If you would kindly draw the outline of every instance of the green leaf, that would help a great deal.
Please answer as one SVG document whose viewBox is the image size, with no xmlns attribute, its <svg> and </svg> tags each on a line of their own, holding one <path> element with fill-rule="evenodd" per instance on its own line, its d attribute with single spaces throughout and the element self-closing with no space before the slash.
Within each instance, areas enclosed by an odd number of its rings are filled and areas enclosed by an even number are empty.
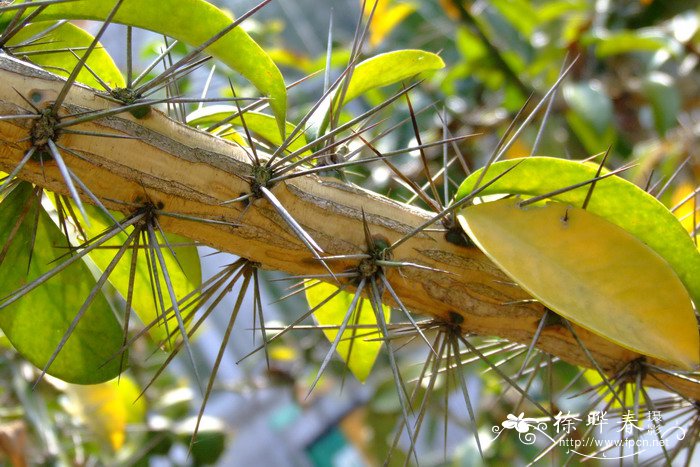
<svg viewBox="0 0 700 467">
<path fill-rule="evenodd" d="M 594 82 L 582 82 L 565 85 L 563 92 L 564 97 L 571 110 L 580 115 L 593 129 L 597 135 L 602 135 L 612 123 L 613 113 L 613 106 L 610 99 L 600 85 L 600 83 Z"/>
<path fill-rule="evenodd" d="M 612 145 L 616 138 L 616 131 L 613 122 L 613 104 L 598 82 L 582 82 L 580 83 L 568 84 L 564 86 L 563 95 L 570 109 L 565 114 L 569 124 L 589 153 L 596 153 Z"/>
<path fill-rule="evenodd" d="M 176 39 L 195 46 L 202 44 L 232 23 L 231 17 L 213 5 L 203 0 L 161 0 L 157 1 L 125 0 L 114 18 L 114 22 L 150 30 Z M 264 50 L 240 27 L 236 27 L 205 50 L 205 52 L 220 60 L 245 77 L 261 92 L 270 98 L 270 105 L 277 119 L 279 130 L 283 131 L 286 112 L 286 87 L 280 71 Z M 44 20 L 53 19 L 73 20 L 77 19 L 104 20 L 116 3 L 112 0 L 90 0 L 84 1 L 54 4 L 37 17 Z"/>
<path fill-rule="evenodd" d="M 274 146 L 280 146 L 283 142 L 275 119 L 267 114 L 256 112 L 245 112 L 244 117 L 245 123 L 249 130 L 258 135 Z M 197 110 L 191 113 L 187 117 L 187 122 L 189 125 L 206 127 L 221 121 L 229 116 L 238 112 L 238 110 L 235 106 L 221 105 L 212 105 Z M 292 152 L 306 145 L 306 139 L 301 132 L 298 137 L 288 147 L 287 152 Z M 239 116 L 228 123 L 231 125 L 238 126 L 242 126 L 242 122 Z M 286 121 L 286 134 L 290 134 L 294 129 L 295 125 Z"/>
<path fill-rule="evenodd" d="M 697 307 L 700 301 L 700 256 L 690 237 L 681 224 L 663 204 L 635 185 L 617 176 L 612 176 L 597 182 L 587 210 L 624 229 L 646 244 L 668 262 L 684 284 Z M 498 162 L 490 167 L 480 187 L 517 164 L 519 165 L 483 191 L 480 195 L 503 194 L 516 194 L 534 196 L 541 195 L 594 178 L 598 166 L 568 160 L 545 157 L 532 157 Z M 588 185 L 552 197 L 552 199 L 575 206 L 582 206 L 588 192 Z M 456 196 L 457 200 L 467 196 L 472 190 L 481 173 L 480 169 L 470 175 L 461 185 Z"/>
<path fill-rule="evenodd" d="M 682 109 L 681 96 L 672 77 L 662 72 L 653 72 L 643 81 L 643 91 L 651 106 L 655 126 L 659 135 L 663 137 L 669 129 L 677 126 L 677 118 Z"/>
<path fill-rule="evenodd" d="M 197 248 L 187 239 L 170 233 L 166 234 L 167 244 L 160 233 L 156 233 L 176 296 L 179 300 L 201 285 L 201 268 Z M 143 247 L 143 243 L 139 243 L 132 303 L 132 308 L 144 324 L 149 324 L 159 316 L 160 307 L 152 285 L 150 269 L 152 263 L 148 257 L 148 250 Z M 106 248 L 100 248 L 93 251 L 88 255 L 100 271 L 104 271 L 114 257 L 118 247 L 122 246 L 133 229 L 129 227 L 105 243 Z M 109 281 L 124 299 L 127 297 L 133 249 L 128 249 L 110 275 Z M 90 219 L 90 226 L 82 225 L 87 236 L 94 237 L 111 227 L 113 223 L 102 211 L 91 205 L 84 205 L 85 209 Z M 151 328 L 149 332 L 156 343 L 167 338 L 167 330 L 172 332 L 176 325 L 173 319 L 167 328 L 161 324 Z M 159 278 L 166 308 L 171 306 L 166 284 L 159 267 Z M 172 245 L 177 257 L 174 257 L 167 245 Z"/>
<path fill-rule="evenodd" d="M 336 350 L 358 380 L 364 382 L 368 376 L 382 346 L 382 342 L 376 339 L 382 336 L 377 324 L 375 314 L 369 299 L 361 298 L 358 302 L 338 345 Z M 348 292 L 342 291 L 315 311 L 314 316 L 319 325 L 326 326 L 340 326 L 345 318 L 353 299 L 354 295 Z M 325 283 L 319 283 L 306 289 L 306 297 L 309 305 L 312 309 L 317 306 L 338 290 L 335 286 Z M 324 329 L 324 333 L 330 342 L 334 341 L 338 333 L 337 329 Z M 382 308 L 386 322 L 390 321 L 391 308 L 383 305 Z M 364 325 L 368 327 L 358 329 L 351 329 L 353 325 Z M 311 284 L 307 282 L 307 286 Z"/>
<path fill-rule="evenodd" d="M 420 50 L 398 50 L 374 56 L 358 64 L 354 70 L 344 98 L 344 104 L 350 101 L 371 89 L 385 86 L 405 80 L 423 72 L 440 69 L 445 66 L 443 60 L 436 54 Z"/>
<path fill-rule="evenodd" d="M 36 44 L 22 47 L 15 50 L 16 55 L 22 57 L 27 53 L 26 58 L 32 62 L 66 78 L 79 60 L 67 49 L 72 49 L 78 57 L 82 57 L 85 51 L 81 49 L 89 46 L 94 39 L 92 35 L 70 23 L 64 23 L 41 37 Z M 124 78 L 112 58 L 102 46 L 98 46 L 88 58 L 87 65 L 106 83 L 112 88 L 125 86 Z M 48 29 L 56 24 L 55 22 L 39 22 L 27 25 L 8 42 L 9 46 L 17 45 Z M 88 69 L 83 68 L 78 75 L 77 81 L 100 90 L 104 89 Z M 35 54 L 36 51 L 47 52 L 40 54 Z"/>
<path fill-rule="evenodd" d="M 667 262 L 643 243 L 620 227 L 586 210 L 557 202 L 520 207 L 518 199 L 508 198 L 467 207 L 460 212 L 459 219 L 462 226 L 483 252 L 524 289 L 555 312 L 589 330 L 631 350 L 692 369 L 699 362 L 700 342 L 694 310 L 687 291 Z"/>
<path fill-rule="evenodd" d="M 0 326 L 18 352 L 39 368 L 44 368 L 86 298 L 95 284 L 95 279 L 84 262 L 76 261 L 58 275 L 0 311 Z M 0 226 L 14 226 L 24 209 L 28 210 L 0 268 L 0 296 L 4 297 L 55 267 L 54 261 L 65 254 L 65 238 L 33 193 L 34 189 L 30 183 L 22 182 L 0 204 Z M 114 358 L 122 344 L 122 328 L 103 293 L 98 293 L 47 373 L 68 382 L 83 384 L 94 384 L 114 378 L 119 374 L 120 358 Z M 0 245 L 7 244 L 11 229 L 3 228 L 0 232 Z M 35 242 L 32 249 L 34 219 L 38 219 Z M 31 264 L 27 264 L 31 254 Z"/>
<path fill-rule="evenodd" d="M 541 26 L 541 21 L 538 17 L 538 8 L 530 2 L 523 0 L 492 0 L 491 5 L 498 10 L 501 15 L 516 29 L 521 33 L 523 37 L 527 38 L 531 37 L 534 31 Z"/>
<path fill-rule="evenodd" d="M 363 94 L 373 89 L 400 82 L 423 72 L 440 69 L 445 66 L 443 60 L 436 54 L 420 50 L 399 50 L 377 55 L 358 64 L 353 71 L 343 99 L 343 105 L 338 106 L 337 102 L 340 98 L 338 93 L 342 87 L 338 89 L 332 100 L 334 108 L 342 109 L 344 105 Z M 317 116 L 324 116 L 320 125 L 318 135 L 323 134 L 327 128 L 330 120 L 330 104 L 325 108 L 320 108 Z"/>
<path fill-rule="evenodd" d="M 663 49 L 675 54 L 677 49 L 663 33 L 655 31 L 630 31 L 620 31 L 612 33 L 607 32 L 603 35 L 596 37 L 584 38 L 584 44 L 587 45 L 591 43 L 595 44 L 595 52 L 598 57 L 603 58 L 614 55 L 637 52 L 654 52 Z"/>
</svg>

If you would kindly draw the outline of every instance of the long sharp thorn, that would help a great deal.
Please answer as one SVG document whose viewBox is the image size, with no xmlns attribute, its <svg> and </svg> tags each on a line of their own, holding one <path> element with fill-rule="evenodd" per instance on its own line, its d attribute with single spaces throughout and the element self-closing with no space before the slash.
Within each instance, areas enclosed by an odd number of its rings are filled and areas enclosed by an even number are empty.
<svg viewBox="0 0 700 467">
<path fill-rule="evenodd" d="M 530 360 L 531 355 L 538 341 L 542 331 L 543 330 L 548 317 L 551 312 L 547 309 L 546 309 L 540 321 L 531 341 L 529 345 L 521 367 L 516 375 L 515 380 L 522 374 Z"/>
<path fill-rule="evenodd" d="M 160 234 L 166 247 L 172 256 L 175 260 L 180 270 L 184 272 L 184 269 L 174 249 L 170 243 L 165 232 L 161 227 L 160 223 L 156 217 L 154 217 L 153 222 Z M 157 245 L 160 247 L 160 244 Z"/>
<path fill-rule="evenodd" d="M 440 272 L 446 274 L 454 274 L 449 271 L 409 262 L 394 261 L 382 260 L 375 260 L 376 264 L 381 266 L 390 267 L 409 267 L 424 270 L 436 272 Z"/>
<path fill-rule="evenodd" d="M 22 159 L 14 169 L 9 173 L 4 182 L 0 184 L 0 195 L 9 187 L 11 182 L 33 155 L 37 147 L 33 146 L 29 148 L 29 149 Z"/>
<path fill-rule="evenodd" d="M 74 2 L 83 0 L 37 0 L 30 3 L 18 3 L 4 6 L 0 7 L 0 12 L 4 12 L 19 9 L 26 9 L 34 7 L 45 6 L 49 6 L 54 4 Z"/>
<path fill-rule="evenodd" d="M 207 101 L 206 96 L 209 90 L 216 68 L 216 64 L 214 64 L 211 69 L 205 82 L 199 101 L 200 101 L 197 108 L 199 110 L 203 108 L 203 104 Z"/>
<path fill-rule="evenodd" d="M 99 42 L 106 29 L 112 21 L 117 12 L 124 0 L 117 0 L 114 6 L 98 31 L 89 47 L 88 47 L 76 66 L 73 69 L 63 86 L 52 106 L 52 113 L 58 116 L 58 112 L 69 91 L 90 55 Z"/>
<path fill-rule="evenodd" d="M 360 135 L 357 137 L 373 152 L 379 157 L 400 180 L 404 182 L 411 191 L 413 191 L 414 195 L 419 197 L 429 206 L 439 213 L 440 210 L 439 205 L 432 199 L 410 178 L 405 175 L 378 150 L 377 150 L 375 146 L 365 139 Z"/>
<path fill-rule="evenodd" d="M 433 177 L 433 181 L 437 180 L 438 177 L 443 176 L 443 177 L 447 176 L 446 181 L 448 184 L 448 190 L 450 184 L 456 187 L 458 186 L 449 176 L 448 172 L 446 169 L 452 166 L 452 164 L 458 159 L 457 155 L 447 162 L 446 166 L 438 170 Z M 414 194 L 405 202 L 409 204 L 413 203 L 418 197 L 418 195 Z M 423 192 L 429 187 L 428 181 L 419 187 Z M 435 209 L 435 212 L 439 212 L 447 206 L 448 206 L 449 202 L 443 205 L 439 206 L 439 209 Z M 454 145 L 454 138 L 452 138 L 452 141 L 442 141 L 445 143 L 449 142 L 449 143 Z M 470 172 L 465 172 L 468 174 Z"/>
<path fill-rule="evenodd" d="M 161 286 L 160 276 L 158 272 L 157 261 L 154 244 L 150 239 L 150 232 L 153 227 L 149 224 L 145 224 L 141 230 L 143 238 L 143 242 L 147 247 L 148 252 L 146 256 L 147 266 L 149 274 L 149 278 L 151 285 L 151 291 L 154 305 L 154 309 L 157 321 L 159 316 L 165 329 L 165 334 L 167 337 L 167 342 L 168 346 L 173 347 L 170 338 L 171 334 L 169 330 L 165 302 Z"/>
<path fill-rule="evenodd" d="M 82 202 L 74 185 L 72 179 L 70 172 L 64 161 L 56 144 L 50 139 L 49 139 L 47 144 L 59 170 L 65 182 L 72 199 L 78 208 L 87 224 L 90 225 L 89 219 L 84 209 Z"/>
<path fill-rule="evenodd" d="M 638 164 L 629 164 L 613 171 L 607 173 L 582 182 L 578 183 L 540 195 L 524 200 L 519 202 L 519 206 L 522 207 L 538 202 L 556 195 L 570 191 L 577 188 L 591 184 L 609 177 L 614 176 L 633 167 Z"/>
<path fill-rule="evenodd" d="M 592 182 L 589 187 L 586 197 L 582 206 L 582 210 L 586 210 L 592 196 L 595 187 L 597 182 Z M 596 178 L 600 176 L 611 150 L 611 145 L 605 153 L 600 163 L 595 176 Z"/>
<path fill-rule="evenodd" d="M 459 356 L 459 347 L 456 339 L 450 339 L 453 347 L 458 374 L 454 376 L 459 381 L 465 403 L 467 407 L 471 424 L 471 428 L 482 460 L 484 460 L 484 455 L 479 436 L 475 413 L 472 406 L 469 394 L 464 377 L 461 359 Z"/>
<path fill-rule="evenodd" d="M 244 129 L 248 143 L 252 151 L 254 158 L 254 162 L 256 165 L 260 165 L 260 161 L 256 150 L 255 143 L 252 137 L 248 127 L 245 122 L 244 115 L 241 111 L 238 101 L 234 101 L 241 120 L 241 123 Z M 229 78 L 229 83 L 232 94 L 235 99 L 237 96 L 234 87 L 230 79 Z"/>
<path fill-rule="evenodd" d="M 455 371 L 447 371 L 447 369 L 451 368 L 451 362 L 452 352 L 448 350 L 446 354 L 445 363 L 446 372 L 445 377 L 444 404 L 443 427 L 443 462 L 447 462 L 447 441 L 449 425 L 448 421 L 450 390 L 450 376 L 454 377 L 451 379 L 459 378 L 459 375 L 454 376 L 451 374 Z M 454 356 L 455 360 L 459 360 L 460 356 L 458 350 Z M 454 338 L 448 334 L 446 341 L 450 340 L 454 342 Z"/>
<path fill-rule="evenodd" d="M 241 224 L 222 220 L 210 219 L 178 213 L 160 210 L 155 210 L 155 213 L 162 216 L 175 218 L 187 220 L 196 222 L 209 224 L 216 225 L 220 225 L 232 227 L 239 227 Z"/>
<path fill-rule="evenodd" d="M 431 352 L 437 356 L 436 350 L 432 347 L 430 342 L 422 331 L 421 327 L 417 324 L 396 293 L 386 277 L 384 273 L 380 273 L 379 276 L 383 282 L 384 286 L 398 306 L 402 311 L 412 326 L 427 345 Z"/>
<path fill-rule="evenodd" d="M 138 258 L 140 235 L 137 229 L 134 229 L 133 234 L 135 235 L 134 244 L 132 250 L 127 289 L 127 293 L 124 310 L 125 310 L 124 327 L 124 338 L 122 344 L 122 348 L 126 349 L 128 338 L 128 333 L 133 301 L 137 264 L 138 266 Z M 124 366 L 125 352 L 122 350 L 120 361 L 120 376 Z"/>
<path fill-rule="evenodd" d="M 135 78 L 131 84 L 131 87 L 134 88 L 158 65 L 173 48 L 180 42 L 176 41 L 166 47 L 142 72 L 142 73 Z"/>
<path fill-rule="evenodd" d="M 345 101 L 348 88 L 365 39 L 367 31 L 377 5 L 376 1 L 371 11 L 366 25 L 362 29 L 362 14 L 360 15 L 356 29 L 348 64 L 344 72 L 344 77 L 338 90 L 330 101 L 329 112 L 331 118 L 330 125 L 333 130 L 336 127 L 341 113 L 341 109 Z M 363 5 L 363 13 L 364 11 L 364 3 Z"/>
<path fill-rule="evenodd" d="M 439 203 L 440 198 L 436 187 L 433 182 L 428 163 L 423 146 L 422 140 L 415 113 L 408 93 L 406 93 L 405 96 L 408 107 L 412 125 L 414 136 L 419 147 L 419 154 L 421 159 L 423 174 L 426 178 L 429 184 L 434 200 Z"/>
<path fill-rule="evenodd" d="M 409 431 L 409 436 L 412 436 L 409 429 L 409 416 L 410 404 L 408 395 L 399 370 L 394 351 L 390 343 L 386 342 L 386 347 L 391 369 L 398 394 L 403 416 L 406 424 L 407 431 Z M 389 334 L 384 314 L 382 309 L 381 296 L 375 281 L 370 281 L 370 298 L 376 317 L 377 322 L 384 338 L 388 338 Z"/>
<path fill-rule="evenodd" d="M 552 110 L 556 94 L 556 89 L 548 99 L 547 107 L 546 108 L 542 120 L 531 149 L 530 153 L 530 157 L 535 156 L 539 147 L 540 142 L 543 135 L 550 115 Z M 564 71 L 568 57 L 568 52 L 563 61 L 562 66 L 560 70 L 560 77 Z"/>
<path fill-rule="evenodd" d="M 230 317 L 216 358 L 212 369 L 212 373 L 210 377 L 205 391 L 203 400 L 198 413 L 189 448 L 190 453 L 196 439 L 205 408 L 212 391 L 214 383 L 234 325 L 238 313 L 241 307 L 250 279 L 250 274 L 245 274 L 244 278 Z"/>
<path fill-rule="evenodd" d="M 132 26 L 127 26 L 126 33 L 126 88 L 131 90 L 132 86 L 133 70 L 133 66 L 132 33 Z"/>
<path fill-rule="evenodd" d="M 201 380 L 198 373 L 197 367 L 184 324 L 178 305 L 178 301 L 172 283 L 161 249 L 158 245 L 155 233 L 153 229 L 149 227 L 148 232 L 152 246 L 155 251 L 172 304 L 173 310 L 182 336 L 183 342 L 194 371 L 200 391 L 203 393 L 203 389 L 201 385 Z"/>
<path fill-rule="evenodd" d="M 18 114 L 14 115 L 6 115 L 0 116 L 0 121 L 11 120 L 21 120 L 28 119 L 28 120 L 41 118 L 40 117 L 42 116 L 35 114 Z"/>
<path fill-rule="evenodd" d="M 598 363 L 575 331 L 567 319 L 562 319 L 565 325 L 576 341 L 588 359 L 594 367 L 605 384 L 610 391 L 613 398 L 624 408 L 626 406 L 617 394 L 608 378 Z"/>
<path fill-rule="evenodd" d="M 323 85 L 324 92 L 329 90 L 330 82 L 331 65 L 332 51 L 333 24 L 333 10 L 331 7 L 331 12 L 329 22 L 328 34 L 327 38 L 326 57 L 326 63 L 324 73 L 324 87 Z"/>
<path fill-rule="evenodd" d="M 655 198 L 660 199 L 666 191 L 671 185 L 672 183 L 682 171 L 684 167 L 688 164 L 691 159 L 692 155 L 688 155 L 680 165 L 676 169 L 659 191 L 656 193 Z"/>
<path fill-rule="evenodd" d="M 305 243 L 309 243 L 316 252 L 323 252 L 322 248 L 312 239 L 288 212 L 284 208 L 271 191 L 265 187 L 260 187 L 261 191 L 265 194 L 266 199 L 281 213 L 286 221 L 291 224 L 292 228 L 305 239 Z"/>
<path fill-rule="evenodd" d="M 372 162 L 383 160 L 387 155 L 382 156 L 384 157 L 377 157 L 362 159 L 350 160 L 343 162 L 316 166 L 310 169 L 289 173 L 285 175 L 276 176 L 270 179 L 270 183 L 274 183 L 311 174 L 331 170 L 329 169 L 334 169 Z M 283 170 L 282 172 L 287 172 L 287 170 Z"/>
<path fill-rule="evenodd" d="M 0 47 L 4 47 L 6 42 L 17 33 L 16 27 L 21 20 L 28 7 L 28 3 L 24 2 L 16 5 L 18 10 L 13 17 L 5 27 L 3 32 L 0 36 Z M 6 10 L 0 10 L 4 12 Z"/>
<path fill-rule="evenodd" d="M 38 115 L 40 111 L 41 110 L 37 107 L 19 91 L 15 88 L 13 86 L 13 89 L 17 95 L 35 111 L 37 112 L 36 117 L 36 118 L 40 118 L 42 116 Z"/>
<path fill-rule="evenodd" d="M 145 100 L 131 104 L 130 104 L 104 110 L 84 112 L 77 116 L 69 116 L 76 118 L 67 119 L 65 118 L 55 126 L 55 129 L 62 129 L 82 123 L 127 112 L 129 111 L 167 102 L 171 99 L 168 98 L 161 99 Z"/>
<path fill-rule="evenodd" d="M 417 418 L 412 431 L 408 430 L 409 434 L 410 443 L 404 466 L 407 466 L 412 456 L 417 460 L 416 443 L 427 409 L 428 404 L 431 398 L 439 373 L 439 367 L 442 359 L 440 357 L 436 358 L 429 358 L 425 363 L 432 361 L 432 369 L 429 374 L 428 382 L 418 411 Z M 416 389 L 422 385 L 422 381 L 425 376 L 425 366 L 416 385 Z M 443 355 L 444 347 L 447 340 L 443 338 L 440 349 L 440 355 Z M 447 389 L 448 382 L 446 380 L 445 393 L 450 393 Z M 414 391 L 413 396 L 418 391 Z M 415 398 L 411 396 L 411 401 Z M 447 365 L 449 368 L 449 359 Z"/>
<path fill-rule="evenodd" d="M 462 167 L 465 174 L 468 175 L 472 172 L 471 171 L 464 156 L 455 142 L 450 142 L 451 145 L 456 155 L 456 157 L 459 161 Z M 441 116 L 439 112 L 438 115 L 443 123 L 443 127 L 447 129 L 449 135 L 451 136 L 453 135 L 449 132 L 448 123 L 444 114 Z"/>
<path fill-rule="evenodd" d="M 247 193 L 247 194 L 240 196 L 236 198 L 220 202 L 219 205 L 225 205 L 243 201 L 247 200 L 252 197 L 252 193 Z"/>
<path fill-rule="evenodd" d="M 674 213 L 678 210 L 686 203 L 692 199 L 697 197 L 700 193 L 700 186 L 696 188 L 690 193 L 681 200 L 674 205 L 670 210 L 673 214 Z M 697 202 L 697 199 L 693 200 Z"/>
<path fill-rule="evenodd" d="M 337 332 L 331 347 L 327 353 L 315 378 L 310 387 L 305 399 L 309 399 L 308 398 L 320 379 L 326 367 L 330 361 L 340 342 L 347 326 L 350 318 L 354 314 L 357 304 L 365 285 L 366 280 L 363 276 L 358 286 L 355 294 L 347 311 L 344 319 L 340 327 Z"/>
<path fill-rule="evenodd" d="M 311 163 L 314 161 L 326 156 L 330 150 L 340 146 L 351 141 L 362 133 L 370 130 L 379 125 L 379 123 L 375 123 L 359 131 L 355 131 L 351 134 L 324 146 L 324 147 L 305 156 L 299 157 L 294 161 L 283 166 L 277 164 L 273 164 L 273 171 L 278 176 L 275 178 L 282 178 L 278 175 L 289 172 L 302 165 Z M 349 160 L 361 151 L 357 148 L 345 156 L 345 160 Z M 282 162 L 283 159 L 286 161 L 288 156 L 285 157 L 277 162 Z"/>
<path fill-rule="evenodd" d="M 267 347 L 268 338 L 264 320 L 263 311 L 258 274 L 258 270 L 254 266 L 253 275 L 254 297 L 253 296 L 254 304 L 254 313 L 256 308 L 257 310 L 262 336 L 265 356 L 268 370 L 270 369 L 270 359 Z"/>
<path fill-rule="evenodd" d="M 265 187 L 261 186 L 260 189 L 264 196 L 283 218 L 288 225 L 296 235 L 305 245 L 316 259 L 320 261 L 324 267 L 335 280 L 339 282 L 334 273 L 330 269 L 325 261 L 321 257 L 318 253 L 323 253 L 323 250 L 286 210 L 270 190 Z"/>
<path fill-rule="evenodd" d="M 449 185 L 448 166 L 449 168 L 448 159 L 448 151 L 447 144 L 443 144 L 443 189 L 444 193 L 443 204 L 441 207 L 441 209 L 449 204 Z M 449 132 L 445 115 L 445 110 L 443 106 L 443 118 L 441 119 L 443 124 L 442 132 L 442 136 L 443 140 L 447 140 Z"/>
<path fill-rule="evenodd" d="M 111 89 L 107 83 L 103 80 L 101 78 L 87 63 L 82 64 L 85 68 L 95 79 L 101 85 L 105 91 L 109 93 Z M 69 48 L 68 51 L 79 61 L 82 59 L 76 54 L 73 48 Z"/>
<path fill-rule="evenodd" d="M 436 354 L 429 354 L 422 366 L 421 371 L 416 381 L 410 397 L 410 401 L 413 405 L 418 395 L 419 389 L 424 386 L 423 381 L 429 373 L 431 375 L 437 375 L 441 359 L 445 345 L 444 332 L 438 332 L 433 343 L 430 347 L 439 349 Z M 393 442 L 385 460 L 384 465 L 390 465 L 390 461 L 393 453 L 397 447 L 402 433 L 405 426 L 405 420 L 401 419 L 395 433 Z M 429 397 L 427 391 L 423 398 Z"/>
<path fill-rule="evenodd" d="M 304 116 L 285 139 L 273 153 L 266 163 L 266 166 L 274 168 L 299 155 L 294 152 L 274 162 L 279 156 L 283 152 L 288 149 L 289 145 L 298 137 L 308 121 L 326 100 L 336 86 L 345 75 L 345 70 L 326 91 L 322 95 Z"/>
<path fill-rule="evenodd" d="M 82 181 L 79 177 L 77 177 L 69 168 L 68 171 L 71 177 L 80 187 L 98 208 L 112 221 L 115 226 L 120 226 L 120 222 L 115 219 L 111 213 L 97 197 Z"/>
</svg>

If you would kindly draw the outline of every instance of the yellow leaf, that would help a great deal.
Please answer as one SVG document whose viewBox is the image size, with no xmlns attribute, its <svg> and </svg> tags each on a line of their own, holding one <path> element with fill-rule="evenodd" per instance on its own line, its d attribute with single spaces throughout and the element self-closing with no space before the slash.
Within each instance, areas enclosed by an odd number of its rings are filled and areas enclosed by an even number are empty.
<svg viewBox="0 0 700 467">
<path fill-rule="evenodd" d="M 553 202 L 543 205 L 520 207 L 517 199 L 509 198 L 464 208 L 459 215 L 460 223 L 481 250 L 522 287 L 550 309 L 575 323 L 628 349 L 688 368 L 698 365 L 700 349 L 697 323 L 689 294 L 673 270 L 665 260 L 639 240 L 621 228 L 604 219 L 585 210 Z"/>
<path fill-rule="evenodd" d="M 115 451 L 121 448 L 125 441 L 127 424 L 143 423 L 145 416 L 145 403 L 143 399 L 136 400 L 140 391 L 135 382 L 126 375 L 122 375 L 119 381 L 115 379 L 104 383 L 93 385 L 69 385 L 66 392 L 70 395 L 76 414 L 102 442 L 109 445 Z"/>
<path fill-rule="evenodd" d="M 385 1 L 381 1 L 377 4 L 372 21 L 369 26 L 370 32 L 370 44 L 375 47 L 382 42 L 405 18 L 416 10 L 415 5 L 404 2 L 389 6 L 391 2 Z M 368 8 L 364 13 L 367 14 L 372 10 Z"/>
<path fill-rule="evenodd" d="M 341 339 L 336 347 L 336 351 L 346 363 L 349 369 L 359 381 L 364 382 L 368 376 L 382 346 L 381 333 L 376 320 L 376 316 L 369 299 L 362 298 L 358 300 L 354 310 L 349 310 L 355 294 L 344 291 L 338 291 L 336 286 L 326 283 L 319 283 L 306 289 L 306 295 L 310 308 L 318 306 L 334 293 L 338 292 L 335 296 L 317 309 L 314 313 L 314 317 L 318 324 L 324 326 L 340 326 L 348 312 L 352 313 Z M 330 342 L 334 341 L 338 333 L 338 329 L 323 329 L 324 333 Z M 385 322 L 390 322 L 391 307 L 382 305 Z"/>
</svg>

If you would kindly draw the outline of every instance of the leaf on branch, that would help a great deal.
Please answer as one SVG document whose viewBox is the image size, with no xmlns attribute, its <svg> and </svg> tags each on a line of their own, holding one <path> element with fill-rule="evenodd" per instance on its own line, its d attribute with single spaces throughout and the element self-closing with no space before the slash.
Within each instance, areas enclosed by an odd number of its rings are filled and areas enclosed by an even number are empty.
<svg viewBox="0 0 700 467">
<path fill-rule="evenodd" d="M 552 310 L 575 323 L 628 349 L 689 368 L 699 364 L 700 345 L 695 314 L 687 291 L 667 262 L 647 246 L 623 229 L 588 211 L 557 202 L 521 207 L 517 199 L 510 198 L 464 208 L 459 215 L 460 222 L 479 248 L 523 288 Z"/>
</svg>

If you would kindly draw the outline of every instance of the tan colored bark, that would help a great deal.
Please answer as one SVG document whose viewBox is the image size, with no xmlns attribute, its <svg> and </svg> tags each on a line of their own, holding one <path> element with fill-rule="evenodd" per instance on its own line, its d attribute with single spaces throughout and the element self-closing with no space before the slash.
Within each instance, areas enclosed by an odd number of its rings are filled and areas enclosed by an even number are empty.
<svg viewBox="0 0 700 467">
<path fill-rule="evenodd" d="M 250 164 L 242 152 L 231 143 L 173 121 L 156 111 L 139 121 L 127 113 L 80 125 L 76 129 L 133 136 L 135 140 L 65 134 L 59 136 L 58 143 L 83 155 L 83 159 L 65 153 L 66 163 L 108 207 L 127 213 L 144 200 L 163 204 L 165 211 L 240 224 L 236 227 L 209 224 L 165 216 L 160 219 L 164 228 L 210 246 L 259 262 L 265 268 L 296 274 L 323 274 L 325 270 L 296 238 L 266 200 L 258 199 L 242 216 L 243 204 L 219 205 L 248 191 L 250 186 L 240 176 L 250 173 Z M 394 259 L 446 270 L 449 274 L 408 268 L 388 270 L 387 274 L 398 295 L 407 307 L 427 316 L 444 319 L 452 312 L 463 316 L 463 331 L 484 336 L 495 336 L 526 344 L 530 342 L 544 309 L 536 303 L 511 303 L 529 298 L 525 292 L 508 282 L 508 278 L 477 249 L 460 247 L 447 242 L 439 232 L 424 232 L 405 242 L 394 252 Z M 329 255 L 364 252 L 365 247 L 361 216 L 362 208 L 373 232 L 393 241 L 431 217 L 429 213 L 333 179 L 304 176 L 275 186 L 272 190 L 285 207 Z M 32 111 L 20 95 L 39 100 L 39 105 L 46 105 L 54 100 L 63 82 L 38 69 L 5 57 L 0 59 L 0 115 L 25 114 Z M 11 171 L 30 145 L 26 140 L 31 120 L 2 120 L 0 124 L 0 170 Z M 590 362 L 569 332 L 561 326 L 552 326 L 545 329 L 538 343 L 539 348 L 573 364 L 591 367 Z M 606 371 L 612 372 L 639 356 L 577 326 L 576 331 L 596 360 Z M 54 163 L 50 161 L 42 165 L 31 161 L 18 176 L 54 191 L 66 193 L 65 185 Z M 65 103 L 64 114 L 108 108 L 116 105 L 85 88 L 74 85 Z M 700 387 L 682 379 L 659 374 L 660 379 L 679 392 L 694 399 L 700 398 Z M 655 378 L 646 378 L 649 385 L 663 387 Z M 352 267 L 353 263 L 337 264 L 337 271 Z"/>
</svg>

